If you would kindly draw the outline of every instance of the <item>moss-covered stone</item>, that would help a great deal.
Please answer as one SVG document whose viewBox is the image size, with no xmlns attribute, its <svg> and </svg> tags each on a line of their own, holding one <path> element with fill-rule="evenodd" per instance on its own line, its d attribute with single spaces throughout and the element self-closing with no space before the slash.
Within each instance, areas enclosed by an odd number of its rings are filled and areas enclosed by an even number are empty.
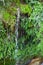
<svg viewBox="0 0 43 65">
<path fill-rule="evenodd" d="M 26 14 L 31 14 L 32 9 L 31 6 L 30 6 L 26 4 L 23 5 L 22 3 L 20 6 L 20 9 L 21 13 Z"/>
<path fill-rule="evenodd" d="M 13 30 L 15 24 L 16 16 L 14 15 L 9 14 L 7 11 L 4 11 L 3 15 L 3 19 L 8 26 L 10 26 L 11 30 Z"/>
</svg>

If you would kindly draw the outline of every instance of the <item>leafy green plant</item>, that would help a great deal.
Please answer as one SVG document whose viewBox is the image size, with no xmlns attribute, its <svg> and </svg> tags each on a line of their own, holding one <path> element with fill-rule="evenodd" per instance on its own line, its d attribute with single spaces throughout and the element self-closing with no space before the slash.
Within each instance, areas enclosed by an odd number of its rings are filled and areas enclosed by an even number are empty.
<svg viewBox="0 0 43 65">
<path fill-rule="evenodd" d="M 7 1 L 11 3 L 10 6 L 6 7 L 8 8 L 5 7 L 2 14 L 3 14 L 3 18 L 2 18 L 5 22 L 6 24 L 7 22 L 8 27 L 10 24 L 10 28 L 7 29 L 8 32 L 8 37 L 7 34 L 5 28 L 4 29 L 2 21 L 0 21 L 0 59 L 9 57 L 9 58 L 17 60 L 16 59 L 23 61 L 21 64 L 26 62 L 27 60 L 32 58 L 35 57 L 39 57 L 39 56 L 43 57 L 43 3 L 42 5 L 39 1 L 33 0 L 24 0 L 28 2 L 24 3 L 24 5 L 20 3 L 20 0 L 16 1 L 18 0 L 15 0 L 11 1 L 13 0 L 9 1 L 11 0 Z M 19 35 L 18 40 L 18 46 L 17 51 L 16 49 L 15 35 L 15 31 L 13 29 L 14 33 L 11 34 L 11 30 L 9 34 L 9 29 L 15 28 L 12 26 L 15 26 L 17 13 L 17 7 L 21 8 L 20 9 L 20 14 L 22 14 L 20 17 L 20 24 L 19 22 L 20 26 L 17 27 L 20 27 L 18 31 L 19 34 L 18 37 Z M 13 4 L 11 8 L 11 5 L 13 2 L 17 5 L 14 6 Z M 15 53 L 15 49 L 16 51 L 18 52 L 16 53 Z M 11 37 L 8 38 L 9 35 Z M 28 16 L 25 15 L 29 14 L 28 15 Z M 29 4 L 26 4 L 27 3 Z"/>
<path fill-rule="evenodd" d="M 24 31 L 22 31 L 24 34 L 22 34 L 21 40 L 20 40 L 22 44 L 22 50 L 24 48 L 24 51 L 22 51 L 23 52 L 23 58 L 28 56 L 29 57 L 32 58 L 32 57 L 39 57 L 39 56 L 43 56 L 43 49 L 42 49 L 43 48 L 43 33 L 42 32 L 43 32 L 43 12 L 42 11 L 43 11 L 43 7 L 42 7 L 42 4 L 39 2 L 37 4 L 34 5 L 33 9 L 34 8 L 29 18 L 27 18 L 25 17 L 23 18 L 22 16 L 20 20 L 21 21 L 21 27 Z M 23 39 L 25 39 L 23 40 Z M 23 44 L 25 44 L 23 45 Z M 26 45 L 24 46 L 24 45 Z M 22 41 L 21 40 L 22 40 Z M 27 46 L 27 47 L 26 47 Z M 27 53 L 27 54 L 26 54 Z M 40 55 L 39 55 L 40 54 Z"/>
<path fill-rule="evenodd" d="M 15 44 L 13 39 L 14 35 L 11 36 L 10 41 L 9 40 L 7 37 L 6 30 L 4 29 L 2 21 L 0 21 L 0 59 L 5 58 L 12 56 L 13 58 L 13 53 L 15 52 L 13 52 L 15 49 Z"/>
</svg>

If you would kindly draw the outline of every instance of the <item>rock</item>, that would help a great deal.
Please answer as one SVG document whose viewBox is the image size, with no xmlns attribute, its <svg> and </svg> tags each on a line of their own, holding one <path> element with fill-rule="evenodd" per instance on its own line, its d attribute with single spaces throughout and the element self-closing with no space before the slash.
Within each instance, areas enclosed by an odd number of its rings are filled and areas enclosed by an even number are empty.
<svg viewBox="0 0 43 65">
<path fill-rule="evenodd" d="M 43 65 L 43 63 L 39 64 L 42 65 Z"/>
<path fill-rule="evenodd" d="M 42 59 L 38 58 L 35 58 L 37 59 L 33 59 L 30 64 L 27 65 L 40 65 L 40 60 Z"/>
</svg>

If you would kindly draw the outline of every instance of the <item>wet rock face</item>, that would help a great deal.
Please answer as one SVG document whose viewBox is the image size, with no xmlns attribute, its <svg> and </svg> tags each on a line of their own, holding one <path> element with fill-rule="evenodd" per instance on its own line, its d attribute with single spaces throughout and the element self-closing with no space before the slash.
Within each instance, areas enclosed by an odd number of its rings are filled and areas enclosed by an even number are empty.
<svg viewBox="0 0 43 65">
<path fill-rule="evenodd" d="M 42 65 L 43 65 L 43 63 L 39 64 Z"/>
</svg>

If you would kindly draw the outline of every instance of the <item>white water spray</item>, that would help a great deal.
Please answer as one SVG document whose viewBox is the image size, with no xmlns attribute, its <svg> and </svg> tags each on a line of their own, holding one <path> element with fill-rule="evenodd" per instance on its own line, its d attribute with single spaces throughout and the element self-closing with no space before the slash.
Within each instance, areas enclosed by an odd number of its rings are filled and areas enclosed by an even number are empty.
<svg viewBox="0 0 43 65">
<path fill-rule="evenodd" d="M 20 10 L 21 9 L 17 8 L 17 17 L 15 29 L 15 38 L 16 46 L 15 53 L 16 61 L 16 65 L 18 65 L 18 61 L 19 63 L 17 55 L 18 51 L 18 39 L 19 35 L 18 31 L 20 19 Z"/>
<path fill-rule="evenodd" d="M 2 1 L 4 6 L 5 6 L 5 1 L 3 0 L 0 0 L 1 1 Z"/>
</svg>

